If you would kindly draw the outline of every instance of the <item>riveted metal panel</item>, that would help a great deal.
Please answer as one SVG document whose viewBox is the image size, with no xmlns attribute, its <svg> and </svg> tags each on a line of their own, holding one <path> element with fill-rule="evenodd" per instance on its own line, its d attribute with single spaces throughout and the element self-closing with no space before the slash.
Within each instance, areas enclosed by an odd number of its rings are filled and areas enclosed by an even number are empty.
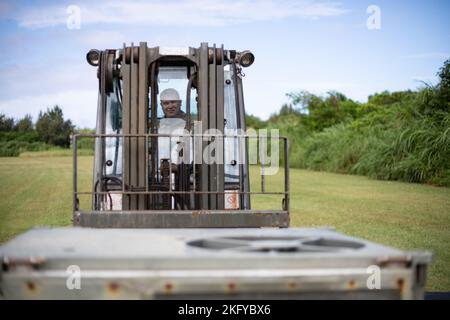
<svg viewBox="0 0 450 320">
<path fill-rule="evenodd" d="M 424 281 L 419 281 L 416 276 L 416 268 L 430 265 L 431 255 L 427 252 L 406 252 L 360 239 L 346 236 L 329 229 L 298 228 L 284 229 L 96 229 L 76 228 L 33 229 L 0 247 L 0 257 L 2 262 L 0 288 L 3 299 L 126 299 L 215 298 L 266 298 L 361 299 L 420 299 L 424 297 Z M 78 266 L 81 276 L 81 290 L 68 290 L 67 283 L 69 266 Z M 370 275 L 367 271 L 369 266 L 377 266 L 380 271 L 380 289 L 370 289 L 367 284 Z"/>
</svg>

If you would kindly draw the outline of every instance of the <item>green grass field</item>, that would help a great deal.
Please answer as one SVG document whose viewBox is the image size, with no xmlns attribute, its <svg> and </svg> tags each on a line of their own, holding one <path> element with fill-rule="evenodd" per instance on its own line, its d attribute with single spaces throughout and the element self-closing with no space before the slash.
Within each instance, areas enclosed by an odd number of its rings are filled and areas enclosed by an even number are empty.
<svg viewBox="0 0 450 320">
<path fill-rule="evenodd" d="M 434 261 L 429 271 L 427 291 L 450 291 L 450 189 L 424 185 L 370 180 L 364 177 L 291 169 L 290 174 L 291 200 L 291 227 L 334 226 L 340 232 L 402 249 L 428 249 L 434 253 Z M 72 191 L 72 158 L 58 153 L 29 153 L 17 158 L 0 158 L 0 182 L 2 186 L 0 190 L 0 242 L 4 242 L 36 225 L 63 226 L 71 225 Z M 82 155 L 79 159 L 80 187 L 86 191 L 90 190 L 90 176 L 92 172 L 92 157 Z M 281 201 L 280 196 L 260 196 L 252 199 L 253 207 L 259 209 L 280 207 Z M 266 191 L 281 191 L 282 181 L 282 173 L 271 177 L 266 177 Z M 260 188 L 257 169 L 252 167 L 252 191 Z"/>
</svg>

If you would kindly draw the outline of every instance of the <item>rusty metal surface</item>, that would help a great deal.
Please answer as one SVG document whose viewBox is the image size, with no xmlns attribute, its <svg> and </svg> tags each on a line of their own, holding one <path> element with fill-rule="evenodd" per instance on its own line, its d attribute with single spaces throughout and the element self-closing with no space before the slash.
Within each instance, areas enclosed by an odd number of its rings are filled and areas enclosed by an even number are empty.
<svg viewBox="0 0 450 320">
<path fill-rule="evenodd" d="M 125 211 L 113 212 L 99 211 L 75 212 L 74 217 L 74 225 L 79 226 L 95 228 L 234 228 L 243 228 L 276 227 L 287 228 L 289 225 L 289 214 L 285 211 L 255 210 L 241 210 L 237 211 L 227 210 L 157 210 L 159 211 Z"/>
<path fill-rule="evenodd" d="M 128 299 L 215 298 L 269 298 L 280 297 L 325 299 L 334 298 L 361 299 L 420 299 L 424 297 L 425 271 L 431 260 L 430 252 L 406 252 L 353 237 L 349 237 L 328 229 L 299 228 L 276 229 L 96 229 L 75 227 L 71 228 L 39 229 L 31 230 L 0 247 L 0 259 L 11 263 L 0 271 L 0 291 L 6 299 L 81 299 Z M 75 265 L 81 269 L 81 290 L 69 290 L 66 285 L 68 277 L 67 268 Z M 369 289 L 367 268 L 374 265 L 380 268 L 381 289 Z M 29 261 L 40 261 L 31 267 Z M 394 263 L 386 264 L 386 256 Z M 409 261 L 407 265 L 394 262 Z"/>
</svg>

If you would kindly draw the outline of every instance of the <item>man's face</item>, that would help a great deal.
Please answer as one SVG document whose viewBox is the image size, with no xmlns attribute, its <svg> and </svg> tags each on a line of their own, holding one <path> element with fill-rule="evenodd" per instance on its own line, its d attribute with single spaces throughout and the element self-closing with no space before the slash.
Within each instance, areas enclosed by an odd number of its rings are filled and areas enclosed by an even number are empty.
<svg viewBox="0 0 450 320">
<path fill-rule="evenodd" d="M 179 113 L 181 105 L 181 101 L 179 100 L 163 100 L 165 101 L 161 101 L 162 108 L 165 115 L 168 118 L 176 117 Z"/>
</svg>

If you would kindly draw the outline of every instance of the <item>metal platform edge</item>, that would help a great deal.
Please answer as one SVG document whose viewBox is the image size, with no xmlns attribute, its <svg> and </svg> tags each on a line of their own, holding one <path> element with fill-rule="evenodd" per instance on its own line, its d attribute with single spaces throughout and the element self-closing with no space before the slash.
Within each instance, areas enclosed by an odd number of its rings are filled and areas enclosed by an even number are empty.
<svg viewBox="0 0 450 320">
<path fill-rule="evenodd" d="M 240 210 L 236 212 L 229 210 L 185 210 L 179 211 L 159 210 L 157 211 L 118 211 L 114 212 L 98 211 L 75 211 L 72 223 L 76 226 L 96 228 L 250 228 L 271 227 L 288 228 L 290 220 L 288 211 L 258 210 Z"/>
</svg>

